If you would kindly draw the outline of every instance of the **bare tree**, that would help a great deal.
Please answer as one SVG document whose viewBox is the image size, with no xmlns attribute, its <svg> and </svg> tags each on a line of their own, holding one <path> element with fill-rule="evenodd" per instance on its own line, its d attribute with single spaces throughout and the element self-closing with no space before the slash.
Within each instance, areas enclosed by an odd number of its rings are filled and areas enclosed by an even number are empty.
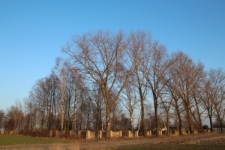
<svg viewBox="0 0 225 150">
<path fill-rule="evenodd" d="M 29 99 L 24 101 L 25 109 L 26 110 L 25 113 L 26 111 L 25 116 L 25 128 L 28 128 L 30 130 L 34 129 L 35 125 L 35 120 L 34 122 L 35 116 L 35 110 L 34 103 L 32 103 L 32 98 L 30 93 Z"/>
<path fill-rule="evenodd" d="M 213 116 L 215 113 L 214 105 L 215 95 L 214 93 L 215 89 L 213 86 L 212 79 L 211 81 L 210 76 L 206 76 L 208 77 L 205 79 L 204 88 L 205 86 L 204 90 L 203 101 L 202 100 L 203 104 L 203 105 L 207 112 L 208 120 L 209 118 L 210 128 L 211 132 L 213 132 Z"/>
<path fill-rule="evenodd" d="M 130 70 L 129 66 L 126 66 L 126 61 L 125 54 L 127 46 L 126 40 L 122 32 L 120 32 L 116 35 L 113 35 L 108 32 L 99 31 L 95 34 L 85 34 L 81 36 L 74 36 L 72 44 L 63 49 L 63 51 L 70 55 L 80 70 L 86 74 L 86 79 L 89 79 L 89 83 L 92 84 L 94 83 L 98 85 L 104 100 L 106 108 L 107 135 L 108 139 L 110 137 L 111 117 L 110 116 L 112 110 L 119 98 L 120 93 L 126 84 L 129 78 Z M 110 101 L 110 96 L 115 90 L 116 96 Z"/>
<path fill-rule="evenodd" d="M 36 104 L 30 105 L 31 108 L 33 106 L 38 107 L 38 113 L 40 113 L 39 120 L 42 129 L 44 127 L 48 129 L 52 129 L 55 123 L 56 123 L 54 117 L 56 117 L 56 112 L 58 108 L 55 106 L 57 106 L 56 102 L 58 98 L 59 88 L 58 87 L 59 81 L 55 74 L 53 72 L 50 76 L 45 78 L 38 81 L 34 91 L 30 98 L 31 100 L 33 99 L 37 101 Z"/>
<path fill-rule="evenodd" d="M 177 115 L 178 126 L 179 134 L 182 135 L 182 120 L 181 115 L 183 111 L 181 107 L 182 103 L 178 93 L 177 87 L 175 83 L 176 83 L 176 78 L 171 77 L 174 75 L 172 73 L 170 78 L 169 76 L 168 82 L 166 82 L 166 84 L 168 88 L 171 98 L 172 102 L 171 100 L 171 103 L 175 110 L 175 114 Z"/>
<path fill-rule="evenodd" d="M 87 94 L 89 93 L 84 91 L 85 94 L 81 97 L 81 99 L 78 111 L 77 110 L 78 115 L 77 119 L 78 124 L 77 128 L 80 130 L 92 130 L 94 129 L 93 124 L 93 115 L 94 117 L 93 110 L 93 102 L 89 95 Z"/>
<path fill-rule="evenodd" d="M 193 90 L 196 90 L 197 84 L 200 80 L 202 76 L 203 66 L 202 64 L 195 65 L 191 59 L 188 56 L 181 52 L 179 52 L 174 54 L 172 59 L 175 60 L 173 65 L 173 69 L 171 71 L 172 77 L 174 81 L 176 88 L 176 93 L 178 96 L 178 97 L 182 99 L 182 103 L 185 111 L 186 120 L 188 124 L 189 132 L 192 133 L 193 133 L 193 119 L 191 115 L 191 111 L 194 105 L 192 104 L 193 102 Z"/>
<path fill-rule="evenodd" d="M 15 119 L 17 122 L 16 121 L 17 125 L 16 123 L 17 127 L 16 130 L 21 130 L 23 128 L 24 124 L 24 112 L 21 101 L 17 100 L 19 101 L 16 101 L 15 107 L 16 107 L 17 114 L 16 115 L 16 119 Z"/>
<path fill-rule="evenodd" d="M 133 133 L 134 130 L 134 109 L 137 108 L 137 105 L 139 101 L 137 98 L 136 93 L 133 86 L 132 85 L 133 83 L 131 82 L 130 81 L 124 89 L 124 91 L 122 95 L 124 95 L 121 100 L 122 103 L 129 113 L 129 119 L 130 124 L 129 127 Z"/>
<path fill-rule="evenodd" d="M 23 117 L 23 111 L 16 106 L 11 106 L 8 110 L 6 116 L 5 125 L 5 129 L 8 130 L 20 130 L 21 128 L 21 124 Z"/>
<path fill-rule="evenodd" d="M 199 72 L 203 76 L 199 75 L 200 78 L 196 78 L 195 85 L 192 90 L 192 96 L 193 104 L 191 112 L 192 115 L 196 125 L 197 125 L 198 130 L 201 132 L 202 130 L 202 115 L 205 111 L 205 108 L 204 108 L 202 103 L 203 99 L 203 88 L 204 90 L 203 85 L 204 85 L 203 83 L 204 75 L 203 70 Z"/>
<path fill-rule="evenodd" d="M 151 44 L 151 41 L 148 41 L 147 48 L 149 52 L 146 56 L 144 66 L 145 64 L 144 70 L 146 71 L 145 75 L 146 81 L 147 79 L 148 86 L 152 94 L 153 101 L 154 107 L 155 118 L 156 128 L 156 136 L 158 136 L 159 132 L 159 124 L 158 115 L 159 99 L 160 97 L 163 93 L 164 87 L 165 89 L 164 77 L 168 68 L 170 64 L 170 63 L 167 62 L 167 53 L 166 48 L 162 45 L 158 44 L 158 42 Z"/>
<path fill-rule="evenodd" d="M 77 117 L 77 113 L 78 109 L 82 102 L 84 98 L 84 95 L 87 94 L 87 87 L 86 89 L 85 84 L 82 76 L 77 68 L 72 68 L 70 73 L 70 77 L 68 83 L 69 84 L 68 89 L 71 96 L 71 101 L 70 105 L 71 107 L 71 111 L 70 115 L 72 123 L 72 129 L 75 130 L 77 129 L 76 125 Z"/>
<path fill-rule="evenodd" d="M 95 125 L 94 126 L 96 133 L 99 130 L 103 130 L 103 116 L 104 108 L 103 97 L 102 97 L 100 89 L 96 89 L 91 91 L 91 95 L 94 107 L 93 105 L 94 116 L 95 114 L 94 120 L 93 120 Z"/>
<path fill-rule="evenodd" d="M 131 78 L 133 86 L 132 88 L 135 88 L 135 90 L 138 94 L 139 96 L 138 98 L 140 102 L 141 110 L 140 130 L 142 133 L 142 135 L 146 136 L 146 132 L 145 115 L 144 102 L 146 98 L 147 92 L 146 80 L 145 76 L 146 72 L 144 68 L 145 59 L 149 59 L 145 56 L 148 55 L 148 49 L 146 49 L 146 42 L 151 42 L 151 36 L 149 35 L 147 35 L 143 32 L 137 32 L 135 33 L 131 33 L 130 37 L 129 50 L 129 54 L 130 60 L 131 60 L 133 65 L 132 72 L 132 78 Z"/>
<path fill-rule="evenodd" d="M 61 113 L 60 111 L 61 117 L 61 130 L 64 130 L 65 129 L 64 125 L 66 109 L 66 89 L 67 79 L 69 72 L 68 62 L 64 61 L 62 60 L 64 59 L 58 58 L 56 60 L 56 65 L 59 77 L 60 83 L 60 95 L 61 105 L 60 103 L 61 109 L 60 107 Z"/>
<path fill-rule="evenodd" d="M 112 122 L 111 126 L 112 130 L 117 131 L 123 129 L 121 128 L 122 126 L 122 113 L 123 115 L 122 110 L 120 107 L 120 103 L 117 103 L 113 109 L 111 114 L 112 118 Z"/>
<path fill-rule="evenodd" d="M 164 111 L 162 112 L 165 114 L 166 118 L 166 123 L 164 127 L 165 128 L 166 126 L 166 134 L 169 135 L 170 128 L 169 124 L 170 124 L 169 118 L 170 120 L 170 113 L 172 105 L 172 99 L 170 95 L 168 96 L 160 96 L 160 102 L 162 107 Z"/>
<path fill-rule="evenodd" d="M 210 70 L 209 74 L 210 78 L 212 81 L 213 91 L 213 95 L 214 95 L 212 100 L 214 105 L 215 113 L 216 118 L 219 123 L 221 132 L 223 132 L 223 123 L 225 115 L 225 111 L 224 107 L 225 103 L 225 73 L 221 70 L 223 69 L 219 69 L 217 70 Z"/>
<path fill-rule="evenodd" d="M 1 130 L 4 126 L 3 127 L 5 113 L 4 112 L 3 110 L 0 110 L 0 128 Z"/>
<path fill-rule="evenodd" d="M 65 107 L 65 117 L 66 123 L 65 121 L 66 127 L 65 125 L 66 130 L 70 130 L 73 128 L 75 129 L 74 125 L 76 124 L 76 113 L 77 109 L 82 101 L 82 100 L 84 96 L 82 95 L 87 95 L 88 97 L 88 91 L 84 84 L 82 76 L 80 75 L 78 70 L 77 68 L 73 68 L 71 64 L 67 64 L 64 68 L 68 70 L 67 80 L 66 78 L 65 100 L 66 98 Z"/>
</svg>

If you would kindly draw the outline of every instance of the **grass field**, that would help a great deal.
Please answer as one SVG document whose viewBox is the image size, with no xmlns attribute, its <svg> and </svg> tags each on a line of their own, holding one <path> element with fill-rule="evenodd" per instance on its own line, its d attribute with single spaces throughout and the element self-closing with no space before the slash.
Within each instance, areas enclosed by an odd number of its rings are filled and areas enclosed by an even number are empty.
<svg viewBox="0 0 225 150">
<path fill-rule="evenodd" d="M 11 135 L 0 135 L 0 146 L 14 145 L 25 144 L 44 144 L 61 143 L 68 143 L 73 141 L 67 140 L 58 139 L 48 138 L 33 137 L 25 136 L 21 136 L 17 135 L 19 136 Z"/>
<path fill-rule="evenodd" d="M 25 136 L 5 135 L 0 135 L 0 147 L 3 146 L 3 150 L 4 146 L 8 146 L 15 145 L 12 149 L 8 148 L 4 148 L 10 150 L 21 150 L 26 149 L 37 150 L 47 150 L 45 149 L 52 150 L 66 150 L 64 149 L 71 150 L 79 150 L 81 145 L 80 146 L 75 144 L 77 142 L 74 140 L 69 140 L 59 139 L 49 138 L 31 137 Z M 89 150 L 118 150 L 191 150 L 225 150 L 225 146 L 223 145 L 200 145 L 194 144 L 196 145 L 186 144 L 179 144 L 163 143 L 161 144 L 145 144 L 125 146 L 116 147 L 110 148 L 110 144 L 108 148 L 96 147 L 88 148 L 86 149 Z M 29 145 L 37 145 L 40 144 L 51 144 L 47 146 L 49 147 L 44 147 L 40 146 L 36 149 L 36 148 L 29 147 L 31 148 L 26 147 Z M 91 142 L 91 145 L 97 143 L 95 142 L 88 141 L 89 145 Z M 22 147 L 18 148 L 17 145 L 22 145 Z M 84 145 L 88 143 L 82 142 L 80 142 Z M 83 148 L 82 148 L 83 150 L 87 148 Z M 114 142 L 110 143 L 113 144 L 113 143 Z"/>
<path fill-rule="evenodd" d="M 121 147 L 116 150 L 225 150 L 225 147 L 224 146 L 206 145 L 199 145 L 183 144 L 163 144 L 149 145 L 145 144 L 143 145 L 139 145 L 131 146 Z"/>
</svg>

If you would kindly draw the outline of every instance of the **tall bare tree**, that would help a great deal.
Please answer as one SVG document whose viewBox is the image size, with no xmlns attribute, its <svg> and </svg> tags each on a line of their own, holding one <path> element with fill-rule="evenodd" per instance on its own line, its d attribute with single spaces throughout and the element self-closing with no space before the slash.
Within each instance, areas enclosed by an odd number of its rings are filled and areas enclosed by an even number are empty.
<svg viewBox="0 0 225 150">
<path fill-rule="evenodd" d="M 165 89 L 164 77 L 168 68 L 170 64 L 170 63 L 167 62 L 168 58 L 167 52 L 165 46 L 161 45 L 157 42 L 151 44 L 151 41 L 147 41 L 147 45 L 146 48 L 147 48 L 149 52 L 146 56 L 144 66 L 145 64 L 144 70 L 146 71 L 145 75 L 146 81 L 147 79 L 148 86 L 152 94 L 153 101 L 154 107 L 155 118 L 156 128 L 156 136 L 160 135 L 159 134 L 159 124 L 158 113 L 159 101 L 160 97 L 163 93 L 164 87 Z"/>
<path fill-rule="evenodd" d="M 193 99 L 193 90 L 196 90 L 195 86 L 196 87 L 197 87 L 196 83 L 198 83 L 202 76 L 203 66 L 203 65 L 199 63 L 199 64 L 196 65 L 192 60 L 191 58 L 190 58 L 185 54 L 181 52 L 177 52 L 172 56 L 175 61 L 174 64 L 173 70 L 171 70 L 175 84 L 176 88 L 176 94 L 182 99 L 182 103 L 185 111 L 186 120 L 188 124 L 188 128 L 190 133 L 193 133 L 193 119 L 191 115 L 191 110 L 194 108 L 191 106 L 195 106 L 193 104 L 192 97 Z"/>
<path fill-rule="evenodd" d="M 151 36 L 149 35 L 147 35 L 143 32 L 137 32 L 135 33 L 131 33 L 130 37 L 129 52 L 130 60 L 131 60 L 133 65 L 132 72 L 132 76 L 131 78 L 134 90 L 138 93 L 140 102 L 141 110 L 140 130 L 142 133 L 142 135 L 146 136 L 146 132 L 145 115 L 144 103 L 146 99 L 147 91 L 147 82 L 145 77 L 146 73 L 146 71 L 144 67 L 146 59 L 149 59 L 145 56 L 149 54 L 149 49 L 146 48 L 146 45 L 151 44 Z M 131 93 L 126 93 L 129 94 Z"/>
<path fill-rule="evenodd" d="M 69 71 L 69 65 L 68 67 L 69 63 L 65 61 L 64 62 L 62 58 L 57 58 L 56 61 L 56 67 L 58 72 L 60 83 L 59 82 L 60 90 L 60 98 L 61 102 L 60 107 L 61 105 L 60 111 L 61 109 L 60 115 L 61 113 L 61 130 L 64 130 L 65 129 L 64 125 L 66 109 L 66 88 L 67 80 L 69 73 L 70 69 Z"/>
<path fill-rule="evenodd" d="M 168 82 L 165 82 L 168 88 L 167 88 L 170 94 L 171 98 L 172 102 L 171 100 L 171 105 L 173 106 L 175 110 L 175 114 L 177 115 L 178 126 L 179 134 L 182 135 L 182 116 L 181 116 L 183 111 L 181 107 L 182 103 L 181 98 L 180 98 L 176 84 L 176 77 L 175 77 L 176 75 L 174 71 L 172 71 L 174 66 L 172 65 L 171 64 L 169 71 L 169 76 L 168 74 L 166 81 Z"/>
<path fill-rule="evenodd" d="M 214 91 L 213 93 L 214 89 L 212 83 L 212 81 L 208 78 L 206 78 L 205 81 L 204 85 L 203 98 L 202 103 L 204 107 L 206 110 L 210 125 L 210 129 L 212 133 L 213 131 L 213 116 L 215 113 L 214 104 L 213 100 L 214 102 Z"/>
<path fill-rule="evenodd" d="M 119 98 L 120 94 L 122 90 L 126 84 L 129 78 L 130 71 L 130 67 L 125 65 L 128 63 L 126 62 L 125 53 L 127 49 L 127 43 L 123 33 L 121 31 L 115 35 L 113 35 L 109 32 L 99 31 L 97 33 L 91 34 L 86 34 L 79 36 L 75 36 L 72 43 L 62 50 L 71 56 L 77 66 L 82 72 L 86 74 L 86 79 L 89 79 L 89 83 L 93 83 L 97 84 L 100 90 L 104 100 L 106 108 L 107 136 L 110 139 L 111 116 L 110 115 L 112 110 Z M 110 96 L 112 93 L 116 93 L 115 97 L 111 100 Z"/>
<path fill-rule="evenodd" d="M 223 132 L 223 124 L 225 116 L 225 107 L 224 109 L 225 101 L 225 73 L 221 70 L 223 69 L 220 69 L 216 70 L 210 70 L 209 74 L 211 81 L 212 79 L 213 93 L 214 97 L 211 98 L 213 98 L 213 102 L 215 111 L 215 116 L 217 120 L 219 123 L 221 132 Z"/>
<path fill-rule="evenodd" d="M 195 85 L 193 87 L 192 91 L 191 95 L 192 93 L 192 97 L 193 105 L 195 106 L 192 106 L 193 110 L 192 108 L 191 113 L 199 131 L 202 132 L 202 115 L 205 111 L 205 107 L 204 109 L 202 102 L 203 101 L 204 81 L 204 72 L 202 69 L 200 72 L 199 70 L 199 75 L 200 76 L 196 77 Z"/>
<path fill-rule="evenodd" d="M 87 95 L 87 87 L 86 89 L 85 84 L 82 76 L 77 68 L 71 68 L 70 76 L 68 82 L 68 90 L 70 94 L 69 94 L 71 98 L 70 107 L 71 105 L 71 111 L 70 115 L 72 123 L 72 129 L 75 130 L 77 129 L 76 125 L 77 117 L 77 113 L 78 109 L 82 102 L 84 98 L 84 95 Z"/>
</svg>

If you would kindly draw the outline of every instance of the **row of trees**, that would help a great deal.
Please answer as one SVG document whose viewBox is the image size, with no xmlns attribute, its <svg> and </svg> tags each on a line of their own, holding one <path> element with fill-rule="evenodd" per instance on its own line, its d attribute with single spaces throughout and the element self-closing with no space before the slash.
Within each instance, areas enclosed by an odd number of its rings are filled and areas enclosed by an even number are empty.
<svg viewBox="0 0 225 150">
<path fill-rule="evenodd" d="M 66 60 L 59 58 L 56 60 L 56 64 L 52 72 L 48 77 L 38 80 L 31 91 L 29 96 L 23 103 L 19 102 L 5 113 L 0 110 L 0 125 L 6 129 L 49 129 L 72 130 L 105 130 L 109 138 L 109 130 L 127 129 L 134 130 L 136 127 L 145 137 L 147 128 L 154 130 L 157 136 L 162 125 L 166 125 L 168 130 L 171 125 L 177 128 L 182 135 L 182 128 L 187 128 L 191 134 L 194 129 L 202 130 L 203 123 L 208 120 L 212 132 L 213 128 L 213 122 L 219 123 L 222 132 L 225 114 L 225 73 L 221 69 L 205 71 L 203 64 L 194 62 L 191 58 L 182 52 L 177 52 L 169 54 L 164 46 L 153 40 L 150 34 L 140 31 L 127 34 L 120 32 L 115 34 L 107 31 L 99 31 L 97 32 L 74 36 L 72 40 L 62 51 L 71 56 Z"/>
</svg>

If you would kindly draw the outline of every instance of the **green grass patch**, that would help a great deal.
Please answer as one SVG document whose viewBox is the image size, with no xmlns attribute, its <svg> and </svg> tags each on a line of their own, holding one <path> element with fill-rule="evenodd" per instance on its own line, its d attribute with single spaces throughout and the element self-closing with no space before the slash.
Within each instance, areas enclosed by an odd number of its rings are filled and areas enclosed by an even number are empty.
<svg viewBox="0 0 225 150">
<path fill-rule="evenodd" d="M 70 143 L 74 141 L 60 139 L 48 138 L 33 137 L 16 135 L 0 135 L 0 146 L 14 145 L 23 144 L 44 144 L 61 143 Z"/>
<path fill-rule="evenodd" d="M 199 145 L 183 144 L 156 144 L 152 145 L 146 144 L 142 144 L 144 145 L 136 145 L 121 147 L 115 150 L 224 150 L 225 148 L 224 146 L 207 145 Z"/>
</svg>

